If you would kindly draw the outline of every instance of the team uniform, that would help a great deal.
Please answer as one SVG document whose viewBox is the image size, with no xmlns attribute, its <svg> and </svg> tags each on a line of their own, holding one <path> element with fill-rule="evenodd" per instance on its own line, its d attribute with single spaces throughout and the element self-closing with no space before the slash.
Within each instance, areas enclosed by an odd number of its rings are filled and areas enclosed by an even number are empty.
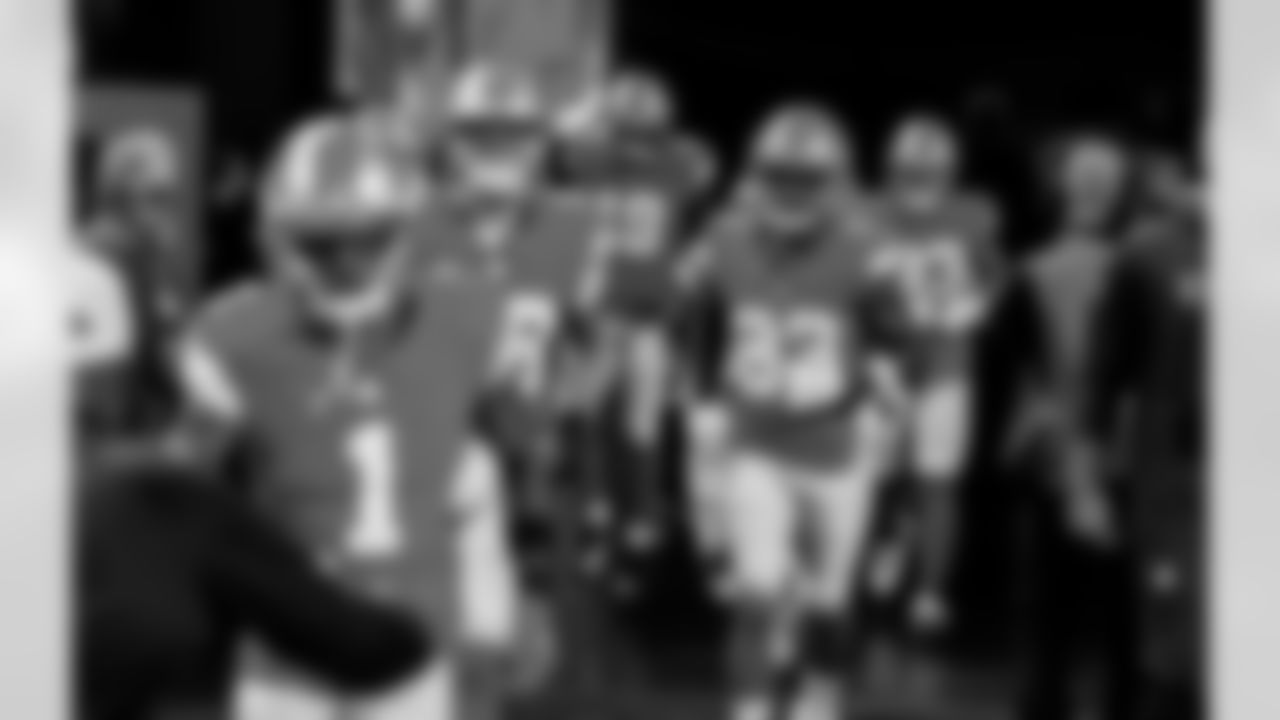
<svg viewBox="0 0 1280 720">
<path fill-rule="evenodd" d="M 731 223 L 712 236 L 706 281 L 720 296 L 727 318 L 727 339 L 719 378 L 724 406 L 728 409 L 731 453 L 722 477 L 732 581 L 737 593 L 773 597 L 794 588 L 811 603 L 826 607 L 844 601 L 862 544 L 871 502 L 883 461 L 885 424 L 867 359 L 886 350 L 885 340 L 892 337 L 892 315 L 868 272 L 869 244 L 838 229 L 812 237 L 807 247 L 777 246 L 747 222 Z M 815 550 L 813 556 L 801 552 L 802 546 Z"/>
<path fill-rule="evenodd" d="M 977 332 L 1001 275 L 1002 263 L 997 244 L 998 217 L 992 205 L 979 196 L 959 195 L 932 213 L 912 213 L 887 200 L 880 204 L 878 224 L 887 241 L 880 244 L 877 268 L 897 288 L 903 309 L 908 346 L 904 358 L 905 375 L 912 388 L 912 404 L 907 424 L 907 461 L 909 471 L 925 481 L 950 482 L 962 473 L 972 439 L 974 392 L 973 366 Z"/>
<path fill-rule="evenodd" d="M 662 529 L 664 500 L 662 483 L 664 430 L 671 411 L 676 377 L 672 333 L 680 296 L 676 268 L 679 234 L 683 228 L 689 199 L 702 187 L 701 165 L 693 145 L 683 136 L 667 133 L 640 138 L 618 138 L 602 151 L 593 188 L 604 214 L 600 288 L 593 314 L 597 346 L 607 370 L 603 409 L 612 420 L 611 466 L 619 468 L 608 499 L 622 546 L 619 550 L 641 562 Z"/>
<path fill-rule="evenodd" d="M 183 376 L 204 422 L 234 435 L 250 459 L 249 493 L 279 523 L 337 576 L 417 613 L 438 629 L 446 659 L 388 696 L 366 703 L 350 703 L 263 657 L 251 658 L 237 702 L 244 718 L 453 718 L 457 710 L 453 676 L 462 647 L 503 647 L 515 633 L 516 582 L 503 537 L 506 507 L 492 456 L 479 447 L 471 422 L 484 390 L 496 342 L 501 296 L 492 286 L 463 275 L 436 273 L 415 282 L 403 311 L 355 339 L 342 337 L 313 322 L 286 288 L 264 282 L 248 285 L 215 302 L 197 321 L 182 356 Z"/>
<path fill-rule="evenodd" d="M 570 197 L 549 195 L 535 197 L 515 208 L 493 208 L 458 198 L 441 202 L 424 224 L 427 245 L 433 248 L 429 266 L 471 268 L 489 276 L 506 287 L 502 311 L 502 335 L 506 340 L 502 364 L 507 377 L 526 399 L 548 399 L 554 374 L 553 362 L 557 344 L 584 298 L 589 269 L 593 263 L 596 221 L 590 207 Z"/>
</svg>

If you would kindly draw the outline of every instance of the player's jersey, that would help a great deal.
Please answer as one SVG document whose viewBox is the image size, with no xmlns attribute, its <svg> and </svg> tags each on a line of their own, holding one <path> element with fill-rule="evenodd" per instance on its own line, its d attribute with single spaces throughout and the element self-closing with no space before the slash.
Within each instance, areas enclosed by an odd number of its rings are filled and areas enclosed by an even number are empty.
<svg viewBox="0 0 1280 720">
<path fill-rule="evenodd" d="M 869 354 L 886 351 L 893 320 L 883 294 L 868 272 L 870 242 L 839 229 L 813 238 L 807 247 L 785 247 L 754 229 L 749 222 L 729 224 L 711 237 L 707 280 L 722 299 L 727 316 L 727 339 L 718 383 L 732 411 L 737 440 L 745 446 L 808 466 L 828 468 L 842 464 L 852 450 L 849 424 L 852 410 L 866 392 L 866 360 Z"/>
<path fill-rule="evenodd" d="M 1003 261 L 997 244 L 998 218 L 995 208 L 981 196 L 959 195 L 937 212 L 926 215 L 910 213 L 887 199 L 878 204 L 877 223 L 884 240 L 876 265 L 898 288 L 910 339 L 907 368 L 912 379 L 923 380 L 967 371 L 972 360 L 975 331 L 1002 272 Z"/>
<path fill-rule="evenodd" d="M 575 301 L 591 258 L 596 224 L 592 208 L 567 196 L 543 195 L 510 213 L 451 195 L 442 195 L 424 220 L 422 242 L 429 263 L 458 263 L 465 267 L 487 269 L 501 276 L 514 293 L 526 296 L 537 296 L 544 302 L 569 304 Z"/>
<path fill-rule="evenodd" d="M 585 182 L 598 190 L 603 211 L 608 246 L 602 302 L 606 312 L 635 321 L 654 321 L 670 316 L 675 290 L 673 255 L 684 225 L 684 214 L 691 198 L 705 186 L 709 171 L 707 158 L 689 138 L 675 133 L 617 141 L 600 148 L 593 156 L 581 158 L 578 174 L 585 177 Z"/>
<path fill-rule="evenodd" d="M 472 409 L 483 389 L 497 320 L 497 292 L 474 278 L 437 276 L 422 283 L 402 315 L 357 343 L 345 342 L 308 321 L 286 289 L 263 282 L 244 286 L 215 302 L 195 325 L 191 352 L 203 352 L 206 376 L 215 362 L 222 389 L 204 401 L 210 412 L 235 428 L 251 458 L 250 491 L 261 507 L 320 559 L 333 564 L 353 581 L 425 613 L 448 643 L 456 614 L 454 533 L 461 523 L 454 493 L 459 456 L 471 430 Z"/>
</svg>

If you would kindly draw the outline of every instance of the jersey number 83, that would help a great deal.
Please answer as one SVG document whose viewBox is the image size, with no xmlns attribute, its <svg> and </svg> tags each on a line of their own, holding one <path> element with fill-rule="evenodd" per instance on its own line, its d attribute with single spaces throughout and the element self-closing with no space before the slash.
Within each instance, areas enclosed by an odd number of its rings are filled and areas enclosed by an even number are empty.
<svg viewBox="0 0 1280 720">
<path fill-rule="evenodd" d="M 734 391 L 742 400 L 786 412 L 808 412 L 822 409 L 838 401 L 846 393 L 848 384 L 847 359 L 851 351 L 845 327 L 834 313 L 815 309 L 778 309 L 744 306 L 733 313 L 728 360 L 728 379 Z"/>
</svg>

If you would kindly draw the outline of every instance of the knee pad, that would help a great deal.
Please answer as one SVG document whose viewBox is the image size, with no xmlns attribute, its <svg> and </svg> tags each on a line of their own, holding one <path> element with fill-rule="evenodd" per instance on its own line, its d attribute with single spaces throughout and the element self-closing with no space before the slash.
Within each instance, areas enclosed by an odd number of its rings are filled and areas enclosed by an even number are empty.
<svg viewBox="0 0 1280 720">
<path fill-rule="evenodd" d="M 820 670 L 838 671 L 850 660 L 852 641 L 851 627 L 845 617 L 830 613 L 819 613 L 812 616 L 806 621 L 803 640 L 806 660 Z"/>
</svg>

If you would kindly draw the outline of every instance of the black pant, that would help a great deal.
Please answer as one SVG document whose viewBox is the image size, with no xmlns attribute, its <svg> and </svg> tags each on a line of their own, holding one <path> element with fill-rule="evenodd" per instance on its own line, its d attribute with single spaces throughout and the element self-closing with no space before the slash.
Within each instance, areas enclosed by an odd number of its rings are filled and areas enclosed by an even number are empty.
<svg viewBox="0 0 1280 720">
<path fill-rule="evenodd" d="M 1137 633 L 1137 584 L 1130 550 L 1123 546 L 1103 548 L 1087 544 L 1067 529 L 1060 499 L 1045 488 L 1028 499 L 1023 526 L 1026 626 L 1023 633 L 1022 674 L 1019 720 L 1053 720 L 1075 717 L 1082 699 L 1077 680 L 1086 673 L 1099 681 L 1093 696 L 1103 720 L 1135 720 L 1138 710 Z"/>
<path fill-rule="evenodd" d="M 351 691 L 374 691 L 405 677 L 428 659 L 427 631 L 411 616 L 354 595 L 315 568 L 302 549 L 229 492 L 191 477 L 116 479 L 80 489 L 76 521 L 74 635 L 77 717 L 83 720 L 147 720 L 170 717 L 219 717 L 226 710 L 235 650 L 244 637 L 253 637 L 319 678 Z"/>
</svg>

